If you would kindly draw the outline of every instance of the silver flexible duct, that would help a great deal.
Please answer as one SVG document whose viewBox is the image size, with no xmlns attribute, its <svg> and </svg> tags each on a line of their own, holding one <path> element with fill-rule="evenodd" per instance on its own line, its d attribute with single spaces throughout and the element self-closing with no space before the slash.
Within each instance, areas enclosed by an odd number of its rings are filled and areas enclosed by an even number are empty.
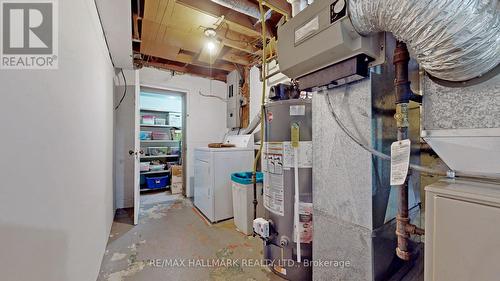
<svg viewBox="0 0 500 281">
<path fill-rule="evenodd" d="M 261 17 L 260 14 L 259 6 L 255 3 L 251 1 L 247 0 L 210 0 L 213 2 L 222 6 L 229 8 L 238 12 L 249 16 L 256 19 L 260 20 Z"/>
<path fill-rule="evenodd" d="M 482 75 L 496 67 L 500 62 L 500 17 L 498 0 L 349 0 L 349 9 L 353 25 L 358 32 L 364 35 L 374 32 L 388 31 L 392 33 L 397 39 L 406 43 L 411 54 L 428 73 L 437 78 L 450 81 L 466 81 Z"/>
</svg>

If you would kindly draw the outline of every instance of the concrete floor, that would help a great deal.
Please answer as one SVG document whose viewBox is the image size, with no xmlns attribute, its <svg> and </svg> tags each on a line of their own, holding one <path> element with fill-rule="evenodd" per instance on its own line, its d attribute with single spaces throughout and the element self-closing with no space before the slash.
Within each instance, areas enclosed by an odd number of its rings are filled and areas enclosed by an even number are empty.
<svg viewBox="0 0 500 281">
<path fill-rule="evenodd" d="M 283 280 L 272 273 L 264 266 L 251 266 L 250 261 L 260 261 L 262 257 L 262 244 L 260 239 L 244 235 L 236 231 L 232 219 L 210 226 L 195 210 L 190 200 L 177 196 L 159 194 L 155 199 L 155 195 L 141 196 L 145 204 L 141 204 L 140 217 L 140 223 L 136 226 L 131 225 L 130 210 L 117 212 L 98 279 L 108 281 L 157 280 L 184 280 L 188 281 L 223 280 Z M 239 263 L 228 266 L 206 266 L 214 260 Z M 250 259 L 245 267 L 241 259 Z"/>
</svg>

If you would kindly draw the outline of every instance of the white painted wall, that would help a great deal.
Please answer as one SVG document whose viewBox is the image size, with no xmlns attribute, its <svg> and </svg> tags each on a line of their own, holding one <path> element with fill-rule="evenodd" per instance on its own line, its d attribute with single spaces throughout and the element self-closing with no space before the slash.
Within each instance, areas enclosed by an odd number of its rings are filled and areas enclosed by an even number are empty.
<svg viewBox="0 0 500 281">
<path fill-rule="evenodd" d="M 109 58 L 93 0 L 74 0 L 70 1 L 59 1 L 59 69 L 50 71 L 0 70 L 0 124 L 2 155 L 0 162 L 0 237 L 2 244 L 0 255 L 0 280 L 20 280 L 83 281 L 96 280 L 103 255 L 113 217 L 113 68 Z"/>
<path fill-rule="evenodd" d="M 149 68 L 140 69 L 139 77 L 141 84 L 150 87 L 156 87 L 179 91 L 187 93 L 186 100 L 187 119 L 186 122 L 186 139 L 187 150 L 186 157 L 187 161 L 186 170 L 186 177 L 187 197 L 193 197 L 193 184 L 194 160 L 193 152 L 195 147 L 206 146 L 210 143 L 218 142 L 222 142 L 224 136 L 227 131 L 226 126 L 226 103 L 216 98 L 209 98 L 199 95 L 200 90 L 205 94 L 210 94 L 210 83 L 212 83 L 212 95 L 217 95 L 223 98 L 226 96 L 226 83 L 218 81 L 210 81 L 209 79 L 188 75 L 178 75 L 172 76 L 170 72 Z"/>
<path fill-rule="evenodd" d="M 116 0 L 96 0 L 97 6 L 107 40 L 108 45 L 115 67 L 118 68 L 133 69 L 133 60 L 132 41 L 130 40 L 132 32 L 132 20 L 131 3 L 130 1 Z"/>
</svg>

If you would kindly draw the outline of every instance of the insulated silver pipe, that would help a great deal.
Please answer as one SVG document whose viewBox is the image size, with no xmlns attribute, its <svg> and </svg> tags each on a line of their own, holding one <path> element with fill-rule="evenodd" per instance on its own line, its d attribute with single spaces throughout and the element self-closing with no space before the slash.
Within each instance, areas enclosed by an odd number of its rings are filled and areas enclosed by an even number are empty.
<svg viewBox="0 0 500 281">
<path fill-rule="evenodd" d="M 260 20 L 261 18 L 259 7 L 257 4 L 251 1 L 247 0 L 210 0 L 213 2 L 220 5 L 238 12 L 249 16 L 256 19 Z"/>
<path fill-rule="evenodd" d="M 375 32 L 387 31 L 392 33 L 398 40 L 406 43 L 411 54 L 426 71 L 433 76 L 447 81 L 466 81 L 480 76 L 495 68 L 500 62 L 500 17 L 498 0 L 356 0 L 349 0 L 349 9 L 353 25 L 358 32 L 365 35 Z"/>
</svg>

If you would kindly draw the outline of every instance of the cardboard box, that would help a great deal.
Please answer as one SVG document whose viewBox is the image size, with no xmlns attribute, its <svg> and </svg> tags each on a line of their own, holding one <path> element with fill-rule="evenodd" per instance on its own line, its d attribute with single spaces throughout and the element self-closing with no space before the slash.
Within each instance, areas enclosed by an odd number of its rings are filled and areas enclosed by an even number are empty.
<svg viewBox="0 0 500 281">
<path fill-rule="evenodd" d="M 182 184 L 183 182 L 182 170 L 182 166 L 180 165 L 172 165 L 171 168 L 172 174 L 172 178 L 171 180 L 172 184 Z"/>
<path fill-rule="evenodd" d="M 172 165 L 171 168 L 172 172 L 172 176 L 175 177 L 175 176 L 180 177 L 182 177 L 182 165 Z"/>
<path fill-rule="evenodd" d="M 171 186 L 171 193 L 174 194 L 181 194 L 183 191 L 183 184 L 181 183 L 172 183 Z"/>
</svg>

